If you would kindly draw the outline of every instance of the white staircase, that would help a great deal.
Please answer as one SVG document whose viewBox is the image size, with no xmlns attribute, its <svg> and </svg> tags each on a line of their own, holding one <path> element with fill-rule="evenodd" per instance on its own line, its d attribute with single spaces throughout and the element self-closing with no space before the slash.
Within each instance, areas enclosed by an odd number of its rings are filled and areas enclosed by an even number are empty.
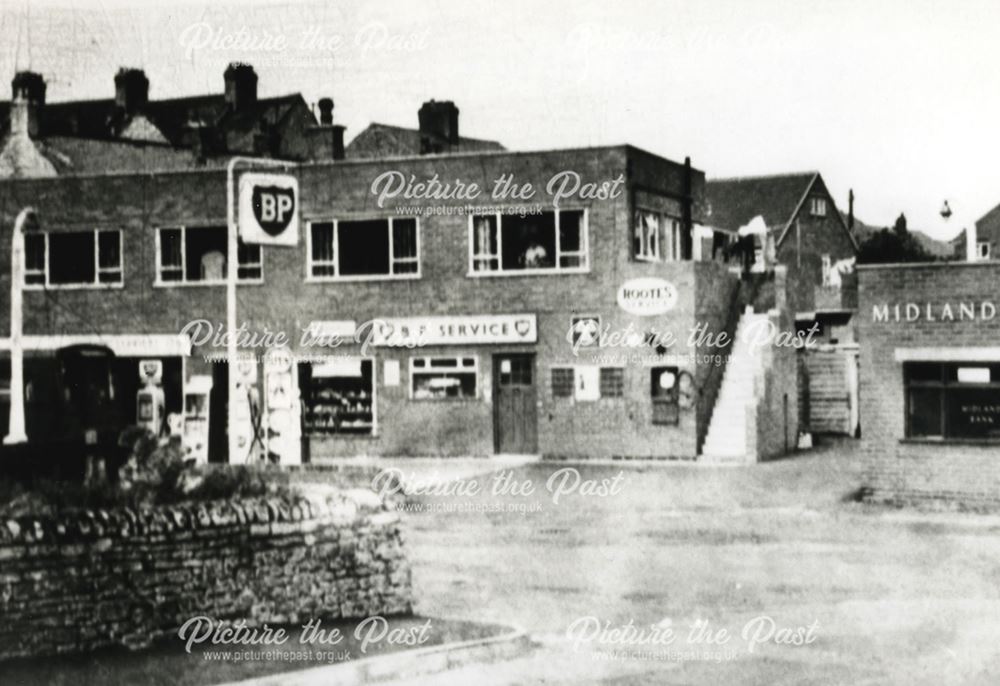
<svg viewBox="0 0 1000 686">
<path fill-rule="evenodd" d="M 734 340 L 730 348 L 730 355 L 718 393 L 701 454 L 703 461 L 723 463 L 740 463 L 754 461 L 747 448 L 747 421 L 749 413 L 756 411 L 757 395 L 764 369 L 764 346 L 752 343 L 753 337 L 747 333 L 751 330 L 761 331 L 768 318 L 767 314 L 753 312 L 752 307 L 748 306 L 738 322 Z"/>
</svg>

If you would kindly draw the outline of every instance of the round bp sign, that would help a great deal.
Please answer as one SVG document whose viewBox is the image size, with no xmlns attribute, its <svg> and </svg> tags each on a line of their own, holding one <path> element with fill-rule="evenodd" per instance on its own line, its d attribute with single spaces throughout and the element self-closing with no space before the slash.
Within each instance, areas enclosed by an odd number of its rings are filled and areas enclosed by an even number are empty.
<svg viewBox="0 0 1000 686">
<path fill-rule="evenodd" d="M 671 283 L 661 278 L 649 277 L 642 277 L 627 281 L 618 289 L 617 300 L 619 307 L 626 312 L 638 316 L 653 316 L 663 314 L 673 309 L 677 303 L 678 295 L 676 287 Z"/>
<path fill-rule="evenodd" d="M 239 235 L 245 244 L 252 244 L 295 246 L 298 242 L 299 187 L 296 177 L 284 174 L 245 173 L 240 177 L 238 213 Z"/>
</svg>

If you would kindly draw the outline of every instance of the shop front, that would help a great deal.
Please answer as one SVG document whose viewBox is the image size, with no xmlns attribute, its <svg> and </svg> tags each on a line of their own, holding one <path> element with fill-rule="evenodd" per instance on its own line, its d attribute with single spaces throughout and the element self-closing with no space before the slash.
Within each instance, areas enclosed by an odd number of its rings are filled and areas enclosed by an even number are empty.
<svg viewBox="0 0 1000 686">
<path fill-rule="evenodd" d="M 879 500 L 945 500 L 972 503 L 1000 503 L 1000 339 L 1000 300 L 993 285 L 1000 283 L 1000 265 L 988 263 L 943 263 L 910 265 L 860 267 L 859 337 L 861 342 L 861 401 L 864 449 L 871 466 L 866 489 Z"/>
</svg>

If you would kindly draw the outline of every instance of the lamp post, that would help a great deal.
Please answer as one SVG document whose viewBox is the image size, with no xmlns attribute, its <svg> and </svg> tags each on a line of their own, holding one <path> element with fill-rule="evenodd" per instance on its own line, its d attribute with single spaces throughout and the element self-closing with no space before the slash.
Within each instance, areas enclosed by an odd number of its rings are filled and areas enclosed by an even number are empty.
<svg viewBox="0 0 1000 686">
<path fill-rule="evenodd" d="M 22 294 L 24 275 L 24 225 L 30 220 L 36 218 L 33 207 L 26 207 L 20 211 L 15 220 L 12 237 L 11 268 L 10 360 L 11 366 L 10 401 L 8 434 L 2 439 L 5 445 L 27 443 L 25 428 L 22 330 L 23 326 L 23 315 Z"/>
<path fill-rule="evenodd" d="M 236 398 L 238 389 L 236 369 L 237 345 L 235 333 L 237 326 L 237 309 L 236 290 L 238 275 L 238 220 L 236 207 L 235 176 L 236 166 L 241 164 L 285 168 L 295 166 L 295 163 L 267 158 L 259 158 L 243 156 L 235 156 L 230 159 L 227 165 L 227 257 L 226 291 L 227 329 L 226 341 L 228 373 L 227 432 L 228 462 L 234 465 L 239 449 L 236 427 L 239 419 L 237 411 Z"/>
</svg>

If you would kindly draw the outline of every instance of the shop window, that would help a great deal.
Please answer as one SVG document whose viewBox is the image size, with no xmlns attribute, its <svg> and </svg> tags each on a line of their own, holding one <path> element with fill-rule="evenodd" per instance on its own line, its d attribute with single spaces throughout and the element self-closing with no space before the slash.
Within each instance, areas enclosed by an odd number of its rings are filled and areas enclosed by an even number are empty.
<svg viewBox="0 0 1000 686">
<path fill-rule="evenodd" d="M 301 364 L 299 370 L 302 395 L 305 431 L 310 434 L 373 434 L 374 424 L 375 394 L 373 382 L 373 361 L 369 359 L 343 357 L 310 364 Z"/>
<path fill-rule="evenodd" d="M 587 269 L 588 263 L 586 216 L 584 210 L 558 210 L 523 216 L 504 214 L 470 216 L 470 269 L 472 273 L 570 271 Z"/>
<path fill-rule="evenodd" d="M 385 219 L 324 221 L 311 223 L 309 227 L 309 275 L 316 279 L 353 278 L 382 278 L 419 276 L 419 234 L 416 218 L 389 218 Z"/>
<path fill-rule="evenodd" d="M 122 281 L 122 269 L 121 230 L 97 230 L 87 231 L 32 233 L 25 235 L 24 285 L 57 287 L 78 286 L 120 285 Z"/>
<path fill-rule="evenodd" d="M 574 390 L 574 369 L 571 367 L 553 367 L 551 370 L 551 388 L 553 397 L 562 398 L 568 398 L 573 396 Z"/>
<path fill-rule="evenodd" d="M 410 368 L 411 398 L 417 400 L 468 399 L 477 397 L 478 361 L 475 357 L 422 357 L 410 359 Z"/>
<path fill-rule="evenodd" d="M 599 386 L 600 396 L 604 398 L 612 398 L 623 397 L 624 393 L 624 369 L 619 367 L 603 367 L 600 369 Z"/>
<path fill-rule="evenodd" d="M 656 425 L 677 425 L 679 421 L 678 384 L 678 367 L 652 367 L 651 375 L 652 423 Z"/>
<path fill-rule="evenodd" d="M 950 439 L 1000 439 L 1000 364 L 952 363 L 914 363 L 904 363 L 904 381 L 906 396 L 906 433 L 908 437 Z"/>
<path fill-rule="evenodd" d="M 227 227 L 180 227 L 159 229 L 157 235 L 157 276 L 159 284 L 188 283 L 222 284 L 226 279 Z M 237 276 L 241 282 L 260 282 L 263 278 L 262 251 L 260 245 L 247 245 L 239 240 L 237 253 L 238 259 Z"/>
<path fill-rule="evenodd" d="M 824 198 L 818 197 L 810 198 L 810 215 L 817 217 L 825 217 L 827 213 L 827 200 Z"/>
</svg>

